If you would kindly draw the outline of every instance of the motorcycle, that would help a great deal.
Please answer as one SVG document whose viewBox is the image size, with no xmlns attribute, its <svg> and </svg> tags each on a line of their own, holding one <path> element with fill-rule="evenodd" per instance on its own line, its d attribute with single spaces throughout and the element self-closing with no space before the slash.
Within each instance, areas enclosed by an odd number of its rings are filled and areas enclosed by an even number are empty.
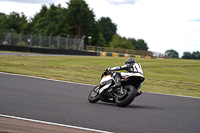
<svg viewBox="0 0 200 133">
<path fill-rule="evenodd" d="M 99 85 L 95 86 L 89 94 L 88 99 L 89 102 L 91 103 L 95 103 L 99 101 L 115 103 L 117 106 L 121 107 L 125 107 L 129 105 L 135 98 L 136 97 L 137 89 L 145 79 L 145 77 L 139 73 L 128 73 L 120 72 L 121 78 L 121 87 L 117 88 L 113 88 L 112 85 L 116 84 L 115 77 L 119 72 L 104 72 L 107 73 L 107 74 L 103 76 L 102 77 Z"/>
</svg>

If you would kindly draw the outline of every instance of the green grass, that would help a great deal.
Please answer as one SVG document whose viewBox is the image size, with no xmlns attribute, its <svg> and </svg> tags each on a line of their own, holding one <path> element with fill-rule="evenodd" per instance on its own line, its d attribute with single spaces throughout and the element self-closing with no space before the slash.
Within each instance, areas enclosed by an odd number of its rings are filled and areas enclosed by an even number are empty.
<svg viewBox="0 0 200 133">
<path fill-rule="evenodd" d="M 95 85 L 99 83 L 101 74 L 107 66 L 108 67 L 123 65 L 127 58 L 119 57 L 100 57 L 78 56 L 8 56 L 0 55 L 0 71 L 3 72 L 15 73 L 19 74 L 36 76 L 41 77 L 60 80 L 73 82 L 90 84 Z M 163 93 L 168 94 L 182 95 L 187 96 L 200 97 L 200 60 L 195 60 L 173 59 L 152 59 L 136 58 L 136 61 L 142 65 L 144 73 L 145 79 L 144 83 L 141 89 L 142 91 Z"/>
</svg>

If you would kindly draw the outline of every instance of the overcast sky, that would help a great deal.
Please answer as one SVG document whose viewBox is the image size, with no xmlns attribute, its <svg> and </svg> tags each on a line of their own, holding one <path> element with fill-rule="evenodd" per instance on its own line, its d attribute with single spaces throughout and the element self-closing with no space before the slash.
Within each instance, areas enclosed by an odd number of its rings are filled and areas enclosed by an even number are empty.
<svg viewBox="0 0 200 133">
<path fill-rule="evenodd" d="M 177 51 L 181 57 L 184 51 L 188 51 L 189 52 L 200 51 L 200 0 L 85 0 L 89 6 L 94 12 L 97 20 L 101 17 L 110 17 L 113 23 L 117 24 L 117 32 L 120 36 L 128 38 L 143 39 L 147 42 L 150 51 L 163 53 L 169 49 L 173 49 Z M 50 5 L 48 3 L 54 3 L 57 5 L 60 3 L 63 7 L 67 7 L 66 2 L 69 2 L 69 0 L 0 0 L 0 12 L 8 14 L 13 11 L 20 13 L 23 12 L 29 19 L 29 16 L 33 17 L 35 13 L 40 11 L 42 4 Z"/>
</svg>

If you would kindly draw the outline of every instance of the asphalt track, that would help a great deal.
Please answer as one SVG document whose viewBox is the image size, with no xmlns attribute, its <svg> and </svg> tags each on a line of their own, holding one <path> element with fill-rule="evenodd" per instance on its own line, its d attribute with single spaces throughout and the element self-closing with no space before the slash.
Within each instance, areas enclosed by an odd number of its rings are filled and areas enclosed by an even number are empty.
<svg viewBox="0 0 200 133">
<path fill-rule="evenodd" d="M 132 104 L 125 108 L 120 108 L 113 104 L 100 102 L 94 104 L 88 103 L 87 97 L 93 86 L 56 81 L 30 77 L 0 73 L 0 114 L 25 118 L 56 123 L 88 128 L 119 133 L 162 133 L 200 133 L 200 98 L 193 98 L 149 93 L 144 92 L 141 96 L 136 98 Z"/>
</svg>

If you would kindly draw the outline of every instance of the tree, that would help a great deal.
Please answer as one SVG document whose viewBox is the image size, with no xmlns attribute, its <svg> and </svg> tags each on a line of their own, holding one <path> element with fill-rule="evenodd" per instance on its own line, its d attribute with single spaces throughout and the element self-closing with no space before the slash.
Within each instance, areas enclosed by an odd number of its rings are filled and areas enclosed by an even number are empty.
<svg viewBox="0 0 200 133">
<path fill-rule="evenodd" d="M 136 46 L 137 44 L 137 40 L 134 38 L 128 38 L 128 40 L 133 44 L 131 45 Z"/>
<path fill-rule="evenodd" d="M 135 50 L 143 50 L 147 51 L 148 49 L 147 43 L 142 39 L 135 40 L 137 39 L 134 38 L 129 38 L 128 40 L 130 41 L 135 48 Z"/>
<path fill-rule="evenodd" d="M 63 28 L 65 24 L 65 21 L 63 21 L 63 16 L 66 15 L 64 11 L 65 9 L 60 7 L 60 5 L 56 6 L 54 4 L 50 4 L 50 8 L 48 9 L 46 5 L 43 5 L 42 8 L 39 13 L 36 14 L 32 20 L 30 24 L 31 28 L 28 30 L 34 31 L 35 34 L 38 34 L 43 33 L 43 35 L 48 35 L 52 33 L 55 35 L 57 35 L 63 32 L 64 31 Z"/>
<path fill-rule="evenodd" d="M 98 21 L 98 23 L 100 27 L 100 31 L 103 35 L 103 37 L 104 37 L 107 44 L 112 40 L 112 36 L 116 34 L 117 29 L 117 25 L 111 22 L 113 21 L 108 17 L 101 17 Z"/>
<path fill-rule="evenodd" d="M 27 21 L 26 17 L 22 11 L 21 15 L 21 17 L 19 13 L 13 12 L 9 14 L 8 17 L 8 21 L 9 29 L 13 29 L 15 32 L 20 33 L 22 30 L 23 25 L 27 23 Z"/>
<path fill-rule="evenodd" d="M 147 43 L 142 39 L 138 39 L 137 44 L 135 48 L 137 50 L 143 50 L 147 51 L 148 49 Z"/>
<path fill-rule="evenodd" d="M 107 47 L 106 42 L 102 34 L 103 33 L 99 33 L 99 37 L 98 46 L 106 47 L 106 45 Z"/>
<path fill-rule="evenodd" d="M 179 56 L 178 52 L 172 49 L 168 50 L 166 50 L 165 54 L 167 54 L 167 55 L 172 57 L 173 58 L 179 58 Z"/>
<path fill-rule="evenodd" d="M 60 5 L 56 6 L 53 4 L 51 4 L 49 10 L 46 5 L 43 5 L 42 8 L 39 13 L 38 13 L 33 17 L 35 18 L 31 18 L 31 22 L 23 27 L 25 31 L 30 31 L 35 33 L 33 34 L 38 34 L 43 33 L 43 35 L 49 35 L 53 32 L 53 35 L 57 35 L 62 34 L 60 35 L 65 36 L 69 35 L 73 37 L 77 36 L 81 37 L 85 35 L 85 43 L 88 44 L 88 36 L 92 36 L 91 43 L 93 45 L 99 45 L 99 44 L 103 46 L 105 44 L 105 40 L 100 32 L 100 30 L 99 26 L 95 20 L 95 16 L 92 10 L 88 8 L 88 4 L 86 4 L 84 0 L 70 0 L 68 4 L 68 9 L 66 8 L 62 8 Z"/>
<path fill-rule="evenodd" d="M 200 52 L 198 51 L 194 52 L 192 54 L 189 52 L 184 52 L 182 58 L 185 59 L 200 59 Z"/>
<path fill-rule="evenodd" d="M 199 51 L 195 51 L 197 52 L 194 52 L 191 54 L 191 58 L 194 59 L 200 59 L 200 52 Z"/>
<path fill-rule="evenodd" d="M 189 52 L 184 52 L 182 58 L 185 59 L 191 59 L 191 53 Z"/>
<path fill-rule="evenodd" d="M 7 30 L 8 31 L 9 30 L 9 26 L 8 21 L 6 14 L 2 13 L 0 13 L 0 30 L 2 31 Z"/>
<path fill-rule="evenodd" d="M 118 35 L 113 35 L 112 40 L 111 42 L 110 40 L 109 46 L 115 48 L 131 49 L 134 49 L 134 47 L 131 42 L 126 39 L 125 37 L 121 37 Z"/>
<path fill-rule="evenodd" d="M 0 13 L 0 45 L 4 42 L 6 38 L 6 34 L 2 32 L 8 31 L 6 32 L 8 32 L 9 30 L 9 26 L 7 22 L 7 17 L 4 13 Z"/>
<path fill-rule="evenodd" d="M 84 0 L 70 0 L 70 2 L 66 4 L 68 4 L 67 14 L 66 17 L 67 25 L 67 29 L 70 35 L 76 36 L 77 34 L 80 38 L 81 37 L 84 35 L 86 35 L 85 42 L 87 45 L 88 41 L 88 36 L 92 36 L 91 43 L 93 45 L 97 45 L 98 43 L 99 37 L 100 39 L 99 32 L 100 32 L 99 27 L 95 20 L 95 16 L 93 12 L 88 6 Z"/>
</svg>

